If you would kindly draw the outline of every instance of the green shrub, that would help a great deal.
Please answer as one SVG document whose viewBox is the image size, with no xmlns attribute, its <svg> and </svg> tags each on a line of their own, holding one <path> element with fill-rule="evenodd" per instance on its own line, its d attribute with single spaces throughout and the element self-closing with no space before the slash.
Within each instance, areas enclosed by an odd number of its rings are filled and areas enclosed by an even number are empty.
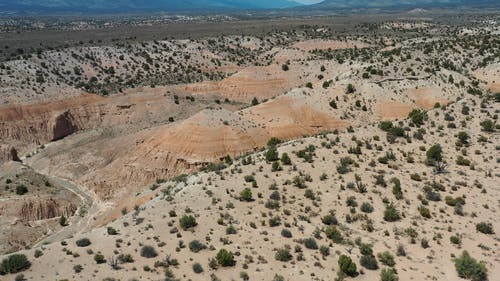
<svg viewBox="0 0 500 281">
<path fill-rule="evenodd" d="M 237 233 L 237 232 L 236 228 L 232 225 L 229 225 L 226 229 L 226 234 L 229 235 L 233 235 Z"/>
<path fill-rule="evenodd" d="M 179 222 L 181 227 L 185 230 L 196 226 L 197 224 L 196 219 L 191 215 L 184 215 L 180 218 Z"/>
<path fill-rule="evenodd" d="M 399 211 L 391 204 L 392 205 L 387 206 L 384 212 L 384 220 L 390 222 L 392 222 L 400 220 L 401 218 Z"/>
<path fill-rule="evenodd" d="M 445 168 L 441 161 L 443 161 L 442 150 L 441 146 L 439 144 L 435 144 L 427 150 L 426 154 L 427 158 L 427 162 L 435 167 L 437 172 L 442 172 Z"/>
<path fill-rule="evenodd" d="M 360 259 L 360 264 L 365 268 L 370 270 L 374 270 L 378 269 L 378 265 L 377 261 L 375 257 L 370 255 L 362 255 Z"/>
<path fill-rule="evenodd" d="M 364 202 L 363 204 L 362 202 L 361 208 L 360 206 L 361 211 L 365 213 L 369 213 L 373 212 L 374 208 L 373 207 L 370 203 L 366 202 Z"/>
<path fill-rule="evenodd" d="M 476 230 L 482 233 L 487 234 L 494 234 L 494 232 L 493 227 L 491 223 L 481 222 L 477 224 L 476 225 Z"/>
<path fill-rule="evenodd" d="M 94 260 L 97 264 L 101 264 L 106 262 L 104 255 L 100 254 L 96 254 L 95 256 L 94 254 Z"/>
<path fill-rule="evenodd" d="M 153 258 L 157 256 L 157 253 L 154 247 L 152 246 L 146 245 L 141 248 L 140 253 L 141 256 L 147 258 Z"/>
<path fill-rule="evenodd" d="M 286 262 L 290 261 L 293 258 L 289 250 L 285 248 L 281 248 L 277 250 L 275 254 L 275 259 L 279 261 Z"/>
<path fill-rule="evenodd" d="M 277 150 L 276 146 L 272 145 L 273 146 L 269 146 L 267 152 L 265 154 L 266 161 L 270 162 L 279 160 L 279 154 Z"/>
<path fill-rule="evenodd" d="M 134 261 L 133 257 L 129 254 L 120 254 L 117 256 L 117 260 L 121 263 L 133 263 Z"/>
<path fill-rule="evenodd" d="M 282 237 L 289 238 L 293 237 L 292 236 L 292 234 L 290 230 L 286 229 L 282 229 L 281 233 Z"/>
<path fill-rule="evenodd" d="M 348 84 L 347 88 L 346 89 L 346 93 L 349 94 L 354 93 L 356 89 L 355 88 L 353 84 Z"/>
<path fill-rule="evenodd" d="M 422 217 L 427 218 L 431 218 L 431 214 L 429 209 L 423 206 L 420 206 L 418 210 Z"/>
<path fill-rule="evenodd" d="M 219 251 L 216 256 L 217 263 L 224 267 L 233 266 L 237 263 L 236 262 L 234 259 L 233 253 L 224 249 L 219 250 Z"/>
<path fill-rule="evenodd" d="M 390 252 L 386 251 L 385 252 L 379 253 L 377 256 L 381 263 L 388 266 L 392 266 L 391 267 L 395 265 L 394 257 Z"/>
<path fill-rule="evenodd" d="M 411 120 L 414 125 L 419 126 L 423 125 L 426 118 L 426 112 L 418 109 L 415 109 L 411 111 L 408 116 Z"/>
<path fill-rule="evenodd" d="M 89 239 L 87 238 L 82 238 L 80 239 L 75 242 L 78 247 L 86 247 L 90 245 L 91 243 Z"/>
<path fill-rule="evenodd" d="M 23 195 L 27 193 L 28 192 L 28 188 L 24 185 L 20 184 L 22 185 L 18 185 L 16 188 L 16 194 L 21 195 Z"/>
<path fill-rule="evenodd" d="M 36 249 L 34 253 L 34 257 L 37 258 L 42 256 L 43 254 L 43 252 L 41 250 L 37 249 Z"/>
<path fill-rule="evenodd" d="M 252 192 L 250 188 L 244 188 L 240 193 L 240 200 L 243 201 L 249 202 L 253 200 L 252 196 Z"/>
<path fill-rule="evenodd" d="M 338 224 L 338 220 L 337 219 L 333 214 L 328 214 L 321 218 L 323 224 L 328 225 L 336 225 Z"/>
<path fill-rule="evenodd" d="M 195 253 L 196 253 L 202 250 L 206 249 L 207 246 L 201 242 L 197 240 L 192 240 L 194 241 L 189 242 L 188 246 L 191 251 Z"/>
<path fill-rule="evenodd" d="M 201 264 L 196 262 L 196 264 L 195 262 L 192 266 L 193 271 L 198 274 L 202 273 L 204 271 L 202 266 Z"/>
<path fill-rule="evenodd" d="M 291 165 L 291 160 L 287 153 L 283 153 L 281 157 L 281 161 L 283 165 Z"/>
<path fill-rule="evenodd" d="M 458 235 L 454 235 L 450 237 L 450 241 L 452 244 L 459 245 L 461 244 L 461 239 Z"/>
<path fill-rule="evenodd" d="M 361 243 L 359 247 L 360 253 L 363 255 L 373 255 L 373 252 L 372 245 L 364 243 Z"/>
<path fill-rule="evenodd" d="M 10 273 L 15 273 L 23 271 L 27 269 L 32 265 L 24 254 L 13 254 L 3 259 L 1 264 L 0 265 L 0 275 L 4 275 Z"/>
<path fill-rule="evenodd" d="M 108 235 L 118 235 L 118 234 L 117 230 L 112 227 L 107 227 L 107 231 Z"/>
<path fill-rule="evenodd" d="M 330 248 L 327 246 L 324 245 L 320 246 L 320 253 L 323 254 L 321 255 L 325 257 L 329 255 L 330 253 Z"/>
<path fill-rule="evenodd" d="M 303 240 L 304 244 L 304 246 L 308 249 L 318 249 L 318 247 L 317 243 L 315 239 L 311 237 L 312 238 L 307 238 Z"/>
<path fill-rule="evenodd" d="M 396 270 L 391 268 L 385 268 L 381 270 L 380 277 L 380 281 L 397 281 L 399 280 Z"/>
<path fill-rule="evenodd" d="M 341 233 L 337 228 L 336 226 L 328 226 L 325 230 L 325 235 L 335 243 L 342 243 L 343 241 L 343 237 Z"/>
<path fill-rule="evenodd" d="M 75 273 L 79 273 L 83 270 L 83 266 L 79 264 L 77 264 L 73 266 L 73 269 Z"/>
<path fill-rule="evenodd" d="M 462 166 L 470 166 L 471 163 L 470 160 L 467 159 L 460 155 L 458 156 L 457 157 L 456 164 Z"/>
<path fill-rule="evenodd" d="M 465 204 L 465 200 L 461 197 L 458 197 L 454 198 L 450 196 L 446 196 L 445 199 L 445 203 L 450 206 L 456 206 L 458 204 L 464 205 Z"/>
<path fill-rule="evenodd" d="M 479 262 L 470 256 L 467 251 L 463 251 L 460 257 L 455 259 L 454 260 L 455 267 L 459 277 L 476 281 L 480 281 L 487 280 L 487 270 L 483 262 Z"/>
<path fill-rule="evenodd" d="M 345 274 L 349 276 L 353 277 L 357 275 L 357 269 L 356 265 L 352 260 L 351 258 L 345 255 L 341 255 L 339 258 L 338 263 L 339 266 L 341 271 Z"/>
<path fill-rule="evenodd" d="M 488 132 L 493 132 L 495 129 L 495 125 L 493 121 L 489 119 L 483 121 L 479 124 L 482 126 L 482 130 Z"/>
<path fill-rule="evenodd" d="M 334 108 L 332 109 L 337 109 L 338 108 L 337 104 L 335 100 L 331 100 L 329 103 L 330 107 Z"/>
</svg>

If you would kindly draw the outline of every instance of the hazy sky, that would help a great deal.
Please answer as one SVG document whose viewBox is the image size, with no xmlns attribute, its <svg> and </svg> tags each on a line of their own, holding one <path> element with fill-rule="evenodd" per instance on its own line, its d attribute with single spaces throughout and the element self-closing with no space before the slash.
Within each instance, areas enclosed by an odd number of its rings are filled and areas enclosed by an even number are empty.
<svg viewBox="0 0 500 281">
<path fill-rule="evenodd" d="M 324 0 L 296 0 L 294 1 L 306 4 L 318 3 Z"/>
</svg>

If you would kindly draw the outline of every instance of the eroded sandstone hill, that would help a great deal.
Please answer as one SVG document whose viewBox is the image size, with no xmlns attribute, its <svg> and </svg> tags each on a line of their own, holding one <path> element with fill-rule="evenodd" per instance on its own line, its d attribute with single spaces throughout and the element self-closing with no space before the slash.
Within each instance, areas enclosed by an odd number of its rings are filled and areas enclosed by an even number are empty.
<svg viewBox="0 0 500 281">
<path fill-rule="evenodd" d="M 60 217 L 71 218 L 83 202 L 74 192 L 45 176 L 40 175 L 28 167 L 16 162 L 7 162 L 0 166 L 0 226 L 1 231 L 0 238 L 0 252 L 5 253 L 21 250 L 25 247 L 29 246 L 51 232 L 56 231 L 62 228 L 59 222 Z"/>
<path fill-rule="evenodd" d="M 19 252 L 29 257 L 32 265 L 22 273 L 27 278 L 71 278 L 75 280 L 137 279 L 198 280 L 236 280 L 240 278 L 254 280 L 416 280 L 463 280 L 457 272 L 472 265 L 474 278 L 493 278 L 500 273 L 498 235 L 500 223 L 497 218 L 499 210 L 498 159 L 499 128 L 492 121 L 500 109 L 499 97 L 485 93 L 480 96 L 465 93 L 447 105 L 413 113 L 409 119 L 361 124 L 357 127 L 281 143 L 274 139 L 265 150 L 236 159 L 227 167 L 217 171 L 198 173 L 155 184 L 133 198 L 153 198 L 142 206 L 127 208 L 109 224 L 65 240 L 38 248 L 44 256 L 32 259 L 35 249 Z M 265 129 L 245 121 L 246 112 L 261 108 L 257 106 L 245 110 L 241 115 L 222 110 L 204 111 L 170 129 L 173 133 L 182 124 L 191 126 L 212 125 L 193 129 L 193 133 L 216 130 L 222 120 L 239 124 L 254 136 Z M 178 149 L 188 148 L 190 144 L 170 144 L 168 134 L 151 146 L 161 160 L 162 144 L 177 145 Z M 229 143 L 237 139 L 237 133 L 225 126 L 224 140 Z M 454 262 L 456 257 L 465 260 L 464 264 Z M 209 138 L 201 151 L 212 144 Z M 347 259 L 349 267 L 338 261 Z"/>
<path fill-rule="evenodd" d="M 13 212 L 8 215 L 25 222 L 50 220 L 52 224 L 18 245 L 29 245 L 44 237 L 38 244 L 56 242 L 112 221 L 134 208 L 147 204 L 156 194 L 142 192 L 148 188 L 155 189 L 170 178 L 185 179 L 187 174 L 203 170 L 221 170 L 248 154 L 264 150 L 272 137 L 287 141 L 333 132 L 348 132 L 375 127 L 382 119 L 403 126 L 406 118 L 427 110 L 439 115 L 438 109 L 462 101 L 482 104 L 482 98 L 491 103 L 492 96 L 498 88 L 499 52 L 498 36 L 485 33 L 481 28 L 489 25 L 486 21 L 476 27 L 446 26 L 420 19 L 413 22 L 387 22 L 368 27 L 360 24 L 350 36 L 340 35 L 327 28 L 307 28 L 299 31 L 273 32 L 260 37 L 242 36 L 225 36 L 195 40 L 165 40 L 137 43 L 114 42 L 111 46 L 62 48 L 19 57 L 0 64 L 0 157 L 0 162 L 14 165 L 11 159 L 33 168 L 33 177 L 40 176 L 61 180 L 62 197 L 27 200 L 31 194 L 9 197 L 2 202 Z M 446 114 L 446 123 L 432 126 L 454 129 L 463 125 Z M 426 132 L 397 127 L 398 137 L 411 133 L 420 136 Z M 55 218 L 72 215 L 69 226 L 58 227 Z M 497 120 L 494 102 L 487 118 Z M 73 202 L 73 195 L 78 195 L 85 207 Z M 71 204 L 60 202 L 68 194 Z M 374 35 L 366 30 L 371 28 L 381 32 Z M 78 219 L 79 210 L 85 210 Z"/>
</svg>

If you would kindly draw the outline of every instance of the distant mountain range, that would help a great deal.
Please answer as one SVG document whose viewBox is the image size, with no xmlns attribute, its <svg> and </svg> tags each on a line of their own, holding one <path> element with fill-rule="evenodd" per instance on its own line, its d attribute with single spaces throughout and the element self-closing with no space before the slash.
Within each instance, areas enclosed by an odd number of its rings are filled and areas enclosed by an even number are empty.
<svg viewBox="0 0 500 281">
<path fill-rule="evenodd" d="M 469 6 L 483 6 L 487 5 L 496 6 L 500 6 L 500 0 L 326 0 L 320 3 L 308 6 L 307 9 L 363 9 L 386 8 L 404 8 L 409 7 L 417 8 L 424 7 Z"/>
<path fill-rule="evenodd" d="M 17 14 L 42 13 L 131 13 L 154 12 L 185 12 L 190 11 L 194 12 L 213 11 L 274 9 L 293 8 L 297 8 L 300 10 L 314 10 L 357 9 L 364 8 L 368 9 L 387 8 L 408 8 L 450 6 L 500 6 L 500 0 L 326 0 L 320 3 L 312 5 L 304 5 L 292 0 L 0 0 L 0 14 L 12 13 Z"/>
<path fill-rule="evenodd" d="M 265 9 L 276 9 L 296 7 L 302 5 L 292 0 L 0 0 L 0 12 L 30 13 L 37 12 L 74 12 L 78 13 L 97 12 L 105 13 L 136 12 L 164 12 L 187 11 L 226 10 Z"/>
</svg>

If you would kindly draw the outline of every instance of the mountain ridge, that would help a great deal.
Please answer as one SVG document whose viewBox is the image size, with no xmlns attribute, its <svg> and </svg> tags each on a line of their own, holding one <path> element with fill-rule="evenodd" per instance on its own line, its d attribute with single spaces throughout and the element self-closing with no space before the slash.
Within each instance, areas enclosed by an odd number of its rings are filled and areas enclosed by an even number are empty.
<svg viewBox="0 0 500 281">
<path fill-rule="evenodd" d="M 279 0 L 275 1 L 257 0 L 165 0 L 118 0 L 113 2 L 102 0 L 90 0 L 84 2 L 72 0 L 42 0 L 38 1 L 32 0 L 7 0 L 0 2 L 0 10 L 18 13 L 43 12 L 75 12 L 79 13 L 96 12 L 109 12 L 113 13 L 120 12 L 167 12 L 190 11 L 223 10 L 270 9 L 276 9 L 296 7 L 303 4 L 290 0 Z"/>
<path fill-rule="evenodd" d="M 454 6 L 478 6 L 487 5 L 498 6 L 500 3 L 495 0 L 325 0 L 325 1 L 308 6 L 307 9 L 360 9 L 367 8 L 365 9 L 382 8 L 418 8 Z"/>
</svg>

